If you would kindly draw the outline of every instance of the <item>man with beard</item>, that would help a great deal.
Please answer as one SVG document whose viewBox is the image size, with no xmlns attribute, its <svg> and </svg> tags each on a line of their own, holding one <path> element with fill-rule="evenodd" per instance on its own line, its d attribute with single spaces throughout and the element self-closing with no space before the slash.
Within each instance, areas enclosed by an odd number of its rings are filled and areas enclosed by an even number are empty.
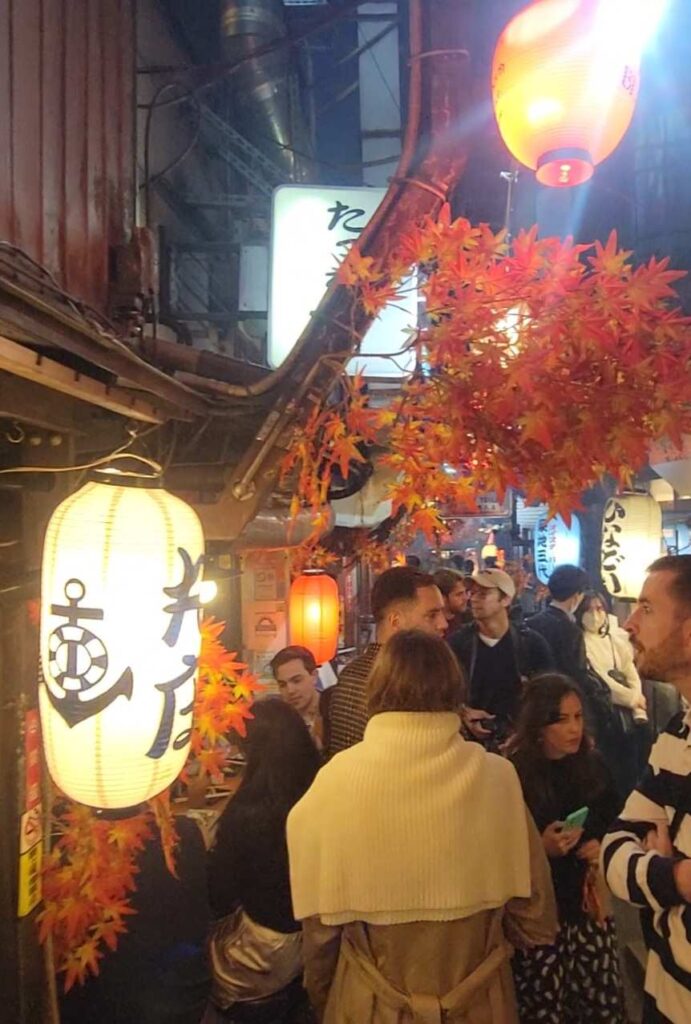
<svg viewBox="0 0 691 1024">
<path fill-rule="evenodd" d="M 649 956 L 646 970 L 644 1024 L 687 1024 L 691 1019 L 691 713 L 688 708 L 674 717 L 654 745 L 646 771 L 602 842 L 602 862 L 607 882 L 617 896 L 641 908 L 643 930 Z M 635 652 L 637 669 L 642 676 L 672 683 L 686 701 L 691 701 L 691 555 L 662 557 L 651 565 L 637 605 L 626 624 Z"/>
<path fill-rule="evenodd" d="M 393 635 L 403 629 L 417 629 L 442 637 L 447 629 L 443 598 L 431 575 L 424 573 L 410 565 L 393 567 L 385 571 L 375 580 L 371 594 L 371 610 L 376 630 L 375 641 L 346 665 L 341 672 L 337 684 L 328 691 L 328 703 L 321 709 L 326 712 L 328 741 L 327 752 L 331 756 L 361 741 L 368 721 L 367 702 L 367 681 L 381 646 Z"/>
<path fill-rule="evenodd" d="M 469 597 L 464 576 L 457 570 L 449 568 L 440 568 L 435 571 L 433 575 L 434 582 L 439 589 L 444 600 L 444 614 L 447 621 L 447 637 L 454 633 L 464 625 L 472 622 L 472 614 L 468 608 Z"/>
</svg>

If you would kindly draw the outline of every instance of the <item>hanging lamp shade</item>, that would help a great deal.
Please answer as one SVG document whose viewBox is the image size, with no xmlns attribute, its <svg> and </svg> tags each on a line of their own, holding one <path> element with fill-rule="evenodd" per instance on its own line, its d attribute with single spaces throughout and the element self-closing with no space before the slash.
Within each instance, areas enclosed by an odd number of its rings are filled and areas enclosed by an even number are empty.
<svg viewBox="0 0 691 1024">
<path fill-rule="evenodd" d="M 200 648 L 199 611 L 204 538 L 198 516 L 187 504 L 160 488 L 152 478 L 101 475 L 58 505 L 49 523 L 44 544 L 42 578 L 40 711 L 46 759 L 53 782 L 71 798 L 84 804 L 109 809 L 133 807 L 163 791 L 177 777 L 185 762 L 190 744 L 197 660 Z"/>
<path fill-rule="evenodd" d="M 507 148 L 519 162 L 536 171 L 537 180 L 547 186 L 566 187 L 582 184 L 592 176 L 594 167 L 611 154 L 626 133 L 633 115 L 639 86 L 640 40 L 626 28 L 627 4 L 620 0 L 536 0 L 511 20 L 498 39 L 492 66 L 492 98 L 498 126 Z"/>
<path fill-rule="evenodd" d="M 339 631 L 339 601 L 338 588 L 334 579 L 322 571 L 312 571 L 308 570 L 296 578 L 291 585 L 289 601 L 289 622 L 291 643 L 306 647 L 312 652 L 318 665 L 330 660 L 336 654 Z"/>
<path fill-rule="evenodd" d="M 608 592 L 615 597 L 623 599 L 638 599 L 648 566 L 660 555 L 662 538 L 662 515 L 660 505 L 648 494 L 628 494 L 612 497 L 606 504 L 603 516 L 601 560 L 602 579 Z"/>
</svg>

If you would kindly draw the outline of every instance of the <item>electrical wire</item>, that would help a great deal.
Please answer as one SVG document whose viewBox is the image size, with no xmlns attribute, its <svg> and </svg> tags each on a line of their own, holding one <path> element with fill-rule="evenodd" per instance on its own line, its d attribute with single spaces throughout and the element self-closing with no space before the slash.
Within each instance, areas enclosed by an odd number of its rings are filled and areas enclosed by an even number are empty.
<svg viewBox="0 0 691 1024">
<path fill-rule="evenodd" d="M 44 466 L 22 466 L 0 469 L 0 474 L 53 473 L 76 472 L 86 471 L 105 465 L 114 460 L 123 459 L 132 459 L 140 461 L 153 469 L 155 477 L 160 477 L 163 471 L 161 465 L 148 457 L 126 451 L 130 446 L 150 431 L 140 435 L 133 433 L 129 440 L 109 454 L 84 464 L 58 467 Z M 142 475 L 118 469 L 118 475 L 133 477 Z"/>
<path fill-rule="evenodd" d="M 399 116 L 401 115 L 401 109 L 399 100 L 394 93 L 390 85 L 372 48 L 365 52 L 374 64 L 376 69 L 383 84 L 398 112 Z M 358 28 L 358 38 L 363 38 L 361 34 L 362 30 Z"/>
<path fill-rule="evenodd" d="M 183 162 L 196 146 L 199 140 L 201 129 L 201 107 L 197 99 L 193 95 L 189 98 L 194 103 L 197 116 L 193 131 L 193 135 L 183 150 L 161 170 L 157 172 L 149 178 L 148 185 L 155 185 L 158 181 L 166 176 Z M 140 188 L 144 187 L 143 183 Z"/>
<path fill-rule="evenodd" d="M 201 130 L 202 113 L 199 101 L 190 89 L 177 81 L 162 84 L 155 92 L 152 102 L 148 107 L 145 121 L 144 140 L 144 179 L 139 188 L 144 190 L 144 219 L 147 226 L 151 224 L 150 209 L 151 186 L 164 177 L 185 160 L 198 142 Z M 157 103 L 158 98 L 172 89 L 183 89 L 184 95 L 178 99 L 185 100 L 193 104 L 196 114 L 196 121 L 192 136 L 181 152 L 160 171 L 152 176 L 150 172 L 150 154 L 153 113 L 162 106 Z"/>
</svg>

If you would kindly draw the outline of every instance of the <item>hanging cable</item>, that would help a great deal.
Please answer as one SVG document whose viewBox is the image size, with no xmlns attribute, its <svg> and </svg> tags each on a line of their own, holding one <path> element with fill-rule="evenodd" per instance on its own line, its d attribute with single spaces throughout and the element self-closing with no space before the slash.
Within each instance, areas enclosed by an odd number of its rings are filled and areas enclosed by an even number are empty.
<svg viewBox="0 0 691 1024">
<path fill-rule="evenodd" d="M 20 466 L 0 469 L 0 474 L 53 473 L 75 472 L 86 471 L 97 468 L 117 459 L 134 459 L 150 466 L 158 476 L 162 475 L 162 466 L 146 456 L 126 451 L 130 446 L 154 430 L 159 429 L 157 425 L 140 434 L 130 430 L 130 439 L 109 454 L 84 464 L 57 467 L 51 466 Z M 125 475 L 138 475 L 133 473 L 128 474 L 123 471 L 117 471 Z"/>
</svg>

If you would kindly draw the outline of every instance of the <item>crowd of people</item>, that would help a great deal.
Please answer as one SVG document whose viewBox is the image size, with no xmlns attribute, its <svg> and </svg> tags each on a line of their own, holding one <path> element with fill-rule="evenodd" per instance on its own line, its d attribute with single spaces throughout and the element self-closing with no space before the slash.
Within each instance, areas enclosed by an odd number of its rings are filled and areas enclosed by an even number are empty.
<svg viewBox="0 0 691 1024">
<path fill-rule="evenodd" d="M 647 952 L 645 1023 L 691 1021 L 691 714 L 685 704 L 656 741 L 645 766 L 651 735 L 640 677 L 670 682 L 691 701 L 691 556 L 674 556 L 651 565 L 638 605 L 623 630 L 581 568 L 560 565 L 549 580 L 550 605 L 524 622 L 516 610 L 514 580 L 494 566 L 465 577 L 445 569 L 433 576 L 411 566 L 391 568 L 376 578 L 370 598 L 375 631 L 373 641 L 341 671 L 337 684 L 320 694 L 318 668 L 307 647 L 287 647 L 270 664 L 281 698 L 258 701 L 246 732 L 244 780 L 222 815 L 207 862 L 206 891 L 200 898 L 182 871 L 173 916 L 196 925 L 196 940 L 183 927 L 195 999 L 179 999 L 177 1016 L 74 1016 L 79 1020 L 198 1023 L 211 1024 L 454 1024 L 626 1024 L 610 892 L 641 909 Z M 198 952 L 204 945 L 210 957 L 209 1004 L 201 1009 Z M 210 942 L 203 933 L 201 908 L 209 899 Z"/>
</svg>

